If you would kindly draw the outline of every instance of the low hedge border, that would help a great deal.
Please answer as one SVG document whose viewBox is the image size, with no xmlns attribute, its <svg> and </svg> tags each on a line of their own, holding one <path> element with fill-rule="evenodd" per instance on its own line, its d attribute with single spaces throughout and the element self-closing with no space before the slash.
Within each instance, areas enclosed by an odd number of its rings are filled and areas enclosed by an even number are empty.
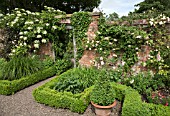
<svg viewBox="0 0 170 116">
<path fill-rule="evenodd" d="M 115 83 L 112 83 L 112 87 L 115 88 L 116 92 L 116 98 L 119 100 L 123 102 L 122 112 L 122 116 L 170 116 L 170 107 L 168 107 L 161 105 L 157 105 L 155 104 L 142 102 L 141 95 L 135 90 L 130 87 L 127 87 L 127 86 Z"/>
<path fill-rule="evenodd" d="M 37 88 L 33 91 L 33 95 L 36 101 L 40 103 L 44 104 L 57 108 L 67 108 L 71 110 L 72 112 L 83 113 L 85 113 L 84 112 L 88 106 L 90 101 L 90 92 L 92 91 L 93 87 L 93 86 L 84 90 L 82 93 L 74 94 L 73 94 L 70 92 L 57 92 L 57 91 L 52 89 L 53 85 L 57 82 L 59 77 L 63 75 L 60 75 L 49 82 Z M 65 73 L 67 73 L 66 71 Z"/>
<path fill-rule="evenodd" d="M 55 75 L 56 73 L 56 69 L 55 67 L 51 67 L 42 71 L 40 71 L 32 75 L 25 77 L 19 78 L 21 79 L 11 81 L 5 80 L 0 80 L 0 94 L 5 95 L 9 95 L 13 94 L 18 91 L 37 82 L 38 82 L 47 78 Z"/>
<path fill-rule="evenodd" d="M 73 94 L 70 92 L 57 92 L 57 91 L 52 89 L 54 85 L 62 75 L 60 75 L 49 82 L 37 88 L 33 91 L 33 95 L 36 101 L 40 103 L 44 104 L 57 108 L 67 108 L 71 110 L 72 112 L 83 113 L 84 113 L 90 102 L 90 93 L 91 93 L 94 86 L 90 86 L 92 87 L 86 89 L 81 93 L 77 94 Z M 135 90 L 130 87 L 112 82 L 112 86 L 116 91 L 116 98 L 121 101 L 123 102 L 122 112 L 122 116 L 170 116 L 170 107 L 166 107 L 162 105 L 157 105 L 155 104 L 142 102 L 140 94 Z M 64 72 L 66 73 L 70 72 L 68 71 L 69 72 Z"/>
</svg>

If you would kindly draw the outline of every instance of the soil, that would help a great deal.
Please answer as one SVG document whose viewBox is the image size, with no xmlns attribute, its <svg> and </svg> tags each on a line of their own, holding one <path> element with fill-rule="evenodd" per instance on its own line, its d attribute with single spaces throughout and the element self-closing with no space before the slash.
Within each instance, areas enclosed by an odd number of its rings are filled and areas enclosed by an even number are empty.
<svg viewBox="0 0 170 116">
<path fill-rule="evenodd" d="M 40 86 L 45 83 L 56 77 L 53 77 L 38 83 L 22 90 L 18 92 L 13 95 L 8 96 L 2 95 L 0 95 L 0 116 L 95 116 L 95 112 L 94 114 L 93 109 L 90 104 L 84 114 L 82 114 L 74 113 L 67 109 L 57 109 L 52 107 L 46 106 L 43 104 L 37 103 L 34 99 L 32 95 L 32 91 L 39 86 Z M 118 102 L 115 108 L 114 107 L 111 116 L 120 116 L 121 112 L 121 106 L 122 106 L 120 102 Z"/>
</svg>

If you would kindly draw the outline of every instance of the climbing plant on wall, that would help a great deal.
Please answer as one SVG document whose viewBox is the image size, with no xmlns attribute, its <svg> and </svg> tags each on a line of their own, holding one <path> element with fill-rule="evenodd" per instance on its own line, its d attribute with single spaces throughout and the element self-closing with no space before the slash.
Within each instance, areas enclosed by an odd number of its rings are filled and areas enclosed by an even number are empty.
<svg viewBox="0 0 170 116">
<path fill-rule="evenodd" d="M 9 14 L 5 14 L 0 20 L 0 24 L 1 28 L 7 28 L 11 30 L 14 34 L 12 39 L 8 42 L 13 44 L 11 47 L 11 51 L 10 55 L 13 55 L 26 54 L 31 50 L 35 52 L 38 50 L 41 44 L 45 44 L 50 41 L 51 42 L 53 43 L 53 48 L 55 48 L 56 54 L 59 55 L 64 53 L 62 50 L 65 40 L 62 39 L 64 38 L 60 38 L 60 34 L 64 34 L 62 36 L 64 35 L 65 27 L 63 24 L 60 24 L 60 20 L 64 18 L 65 18 L 65 13 L 59 10 L 56 10 L 53 8 L 45 6 L 45 10 L 43 10 L 40 12 L 31 12 L 27 10 L 16 8 Z M 62 16 L 59 18 L 54 18 L 59 15 L 60 16 Z"/>
<path fill-rule="evenodd" d="M 71 24 L 73 27 L 73 29 L 71 33 L 70 32 L 70 36 L 72 39 L 74 33 L 75 40 L 76 38 L 77 50 L 77 58 L 76 60 L 80 59 L 82 56 L 82 54 L 84 50 L 83 44 L 87 35 L 86 34 L 88 30 L 88 27 L 92 20 L 92 19 L 89 12 L 77 12 L 73 13 L 73 14 L 71 18 Z M 73 47 L 72 40 L 71 38 L 70 41 L 68 45 L 68 49 L 66 50 L 70 51 L 74 51 L 72 49 Z"/>
<path fill-rule="evenodd" d="M 143 26 L 142 28 L 136 27 L 128 26 L 110 25 L 106 23 L 104 19 L 101 19 L 100 22 L 99 27 L 99 31 L 96 33 L 97 35 L 95 40 L 86 40 L 86 49 L 91 50 L 95 50 L 100 56 L 100 57 L 93 61 L 91 61 L 95 66 L 99 67 L 108 66 L 108 65 L 113 66 L 114 69 L 116 65 L 123 66 L 126 70 L 127 72 L 138 60 L 138 53 L 142 51 L 142 46 L 144 45 L 150 47 L 150 54 L 147 59 L 148 59 L 147 62 L 142 62 L 143 66 L 149 68 L 147 69 L 152 69 L 158 73 L 162 74 L 167 75 L 169 68 L 169 67 L 168 63 L 170 58 L 169 57 L 170 50 L 169 48 L 170 40 L 166 33 L 165 22 L 170 19 L 169 18 L 162 14 L 155 16 L 152 18 L 148 18 L 148 25 Z"/>
</svg>

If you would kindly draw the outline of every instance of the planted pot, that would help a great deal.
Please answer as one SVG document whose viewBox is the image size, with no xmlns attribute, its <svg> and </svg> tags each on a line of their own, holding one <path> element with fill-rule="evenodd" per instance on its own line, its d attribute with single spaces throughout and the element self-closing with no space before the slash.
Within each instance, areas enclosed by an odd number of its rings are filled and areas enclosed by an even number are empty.
<svg viewBox="0 0 170 116">
<path fill-rule="evenodd" d="M 116 100 L 113 102 L 114 103 L 108 106 L 101 106 L 96 104 L 91 101 L 91 103 L 94 107 L 95 113 L 97 116 L 110 116 L 111 112 L 113 107 L 115 107 L 117 103 L 116 104 Z"/>
</svg>

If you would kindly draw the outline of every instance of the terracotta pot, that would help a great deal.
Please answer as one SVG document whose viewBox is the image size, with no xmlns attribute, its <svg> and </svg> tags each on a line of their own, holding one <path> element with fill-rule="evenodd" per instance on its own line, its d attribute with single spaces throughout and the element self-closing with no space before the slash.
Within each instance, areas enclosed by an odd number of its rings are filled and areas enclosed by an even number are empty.
<svg viewBox="0 0 170 116">
<path fill-rule="evenodd" d="M 116 104 L 116 100 L 115 99 L 114 103 L 108 106 L 101 106 L 96 104 L 91 101 L 91 104 L 94 106 L 96 115 L 99 116 L 110 116 L 112 108 L 116 106 L 117 102 Z"/>
</svg>

